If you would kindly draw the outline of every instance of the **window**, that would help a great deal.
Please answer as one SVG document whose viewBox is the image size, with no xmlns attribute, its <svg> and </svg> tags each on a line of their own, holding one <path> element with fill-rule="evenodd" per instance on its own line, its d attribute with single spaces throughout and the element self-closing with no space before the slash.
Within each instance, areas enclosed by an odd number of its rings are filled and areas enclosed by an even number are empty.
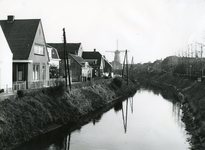
<svg viewBox="0 0 205 150">
<path fill-rule="evenodd" d="M 38 44 L 34 45 L 34 54 L 44 55 L 44 46 L 40 45 L 36 45 Z"/>
<path fill-rule="evenodd" d="M 33 67 L 33 80 L 39 80 L 39 72 L 40 74 L 39 68 L 40 68 L 38 64 L 34 64 Z"/>
<path fill-rule="evenodd" d="M 42 68 L 42 78 L 43 80 L 46 79 L 46 75 L 45 72 L 46 74 L 45 69 L 45 65 L 43 65 Z"/>
</svg>

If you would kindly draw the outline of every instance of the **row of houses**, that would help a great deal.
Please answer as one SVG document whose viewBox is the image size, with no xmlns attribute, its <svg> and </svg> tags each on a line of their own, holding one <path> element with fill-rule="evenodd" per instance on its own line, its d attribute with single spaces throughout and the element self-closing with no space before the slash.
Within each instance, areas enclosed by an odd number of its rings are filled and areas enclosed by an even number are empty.
<svg viewBox="0 0 205 150">
<path fill-rule="evenodd" d="M 45 37 L 42 24 L 41 19 L 15 19 L 12 15 L 7 16 L 7 20 L 0 20 L 0 90 L 3 89 L 7 92 L 13 90 L 34 88 L 46 86 L 51 86 L 52 82 L 51 77 L 58 77 L 63 79 L 65 77 L 64 58 L 65 60 L 63 43 L 46 43 Z M 95 77 L 101 76 L 106 73 L 112 73 L 112 65 L 108 62 L 104 56 L 94 49 L 95 50 L 89 51 L 84 51 L 83 48 L 82 43 L 67 43 L 66 48 L 68 56 L 71 78 L 72 82 L 80 82 L 90 80 Z M 57 71 L 53 71 L 57 75 L 51 76 L 53 70 L 58 70 Z"/>
</svg>

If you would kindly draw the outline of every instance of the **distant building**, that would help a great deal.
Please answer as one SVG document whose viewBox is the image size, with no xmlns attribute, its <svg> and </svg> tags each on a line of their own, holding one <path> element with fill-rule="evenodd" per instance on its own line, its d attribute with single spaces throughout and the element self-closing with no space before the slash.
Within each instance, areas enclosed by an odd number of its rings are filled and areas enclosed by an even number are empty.
<svg viewBox="0 0 205 150">
<path fill-rule="evenodd" d="M 96 50 L 95 48 L 94 51 L 83 51 L 83 52 L 82 56 L 84 60 L 88 62 L 89 64 L 93 69 L 93 72 L 92 70 L 93 77 L 103 77 L 104 73 L 106 73 L 110 74 L 112 71 L 112 66 L 106 59 L 106 58 L 97 51 Z"/>
</svg>

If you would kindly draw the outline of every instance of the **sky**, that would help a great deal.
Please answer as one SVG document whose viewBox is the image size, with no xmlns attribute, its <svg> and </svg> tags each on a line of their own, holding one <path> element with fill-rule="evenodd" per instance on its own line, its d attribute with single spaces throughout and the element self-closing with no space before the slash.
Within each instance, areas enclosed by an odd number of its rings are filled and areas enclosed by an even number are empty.
<svg viewBox="0 0 205 150">
<path fill-rule="evenodd" d="M 16 19 L 41 19 L 46 40 L 47 43 L 59 43 L 63 42 L 63 33 L 62 29 L 65 28 L 66 33 L 67 43 L 82 43 L 83 49 L 85 51 L 96 49 L 110 61 L 113 61 L 115 53 L 106 51 L 125 50 L 129 50 L 128 55 L 129 63 L 134 57 L 134 63 L 141 63 L 152 62 L 158 59 L 163 59 L 169 56 L 178 55 L 187 50 L 189 45 L 196 42 L 201 43 L 205 43 L 205 0 L 0 0 L 0 20 L 3 20 L 7 19 L 7 15 L 14 15 Z M 123 61 L 124 52 L 121 52 L 121 61 Z"/>
</svg>

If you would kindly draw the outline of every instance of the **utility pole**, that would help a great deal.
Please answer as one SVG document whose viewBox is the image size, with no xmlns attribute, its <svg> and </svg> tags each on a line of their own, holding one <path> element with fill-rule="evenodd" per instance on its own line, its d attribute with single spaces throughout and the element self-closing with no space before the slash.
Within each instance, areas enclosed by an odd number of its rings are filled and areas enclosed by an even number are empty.
<svg viewBox="0 0 205 150">
<path fill-rule="evenodd" d="M 127 81 L 127 86 L 128 84 L 128 78 L 129 80 L 128 73 L 128 63 L 127 50 L 125 52 L 124 62 L 123 62 L 122 75 L 122 79 L 123 81 L 124 71 L 125 66 L 126 67 Z M 126 62 L 126 66 L 125 64 Z"/>
<path fill-rule="evenodd" d="M 129 73 L 128 66 L 128 60 L 127 49 L 126 52 L 126 60 L 127 72 L 127 86 L 128 84 L 129 80 L 128 82 L 129 76 L 128 71 Z"/>
<path fill-rule="evenodd" d="M 67 45 L 65 32 L 65 28 L 63 28 L 63 32 L 64 42 L 64 50 L 65 62 L 64 60 L 65 64 L 65 71 L 66 77 L 65 75 L 66 79 L 66 89 L 67 87 L 67 71 L 68 71 L 69 85 L 71 91 L 71 85 L 70 76 L 70 72 L 68 59 L 67 46 L 65 45 Z"/>
<path fill-rule="evenodd" d="M 67 61 L 66 63 L 67 55 L 66 43 L 65 38 L 65 30 L 63 27 L 63 33 L 64 47 L 64 65 L 65 75 L 66 89 L 67 87 Z"/>
</svg>

